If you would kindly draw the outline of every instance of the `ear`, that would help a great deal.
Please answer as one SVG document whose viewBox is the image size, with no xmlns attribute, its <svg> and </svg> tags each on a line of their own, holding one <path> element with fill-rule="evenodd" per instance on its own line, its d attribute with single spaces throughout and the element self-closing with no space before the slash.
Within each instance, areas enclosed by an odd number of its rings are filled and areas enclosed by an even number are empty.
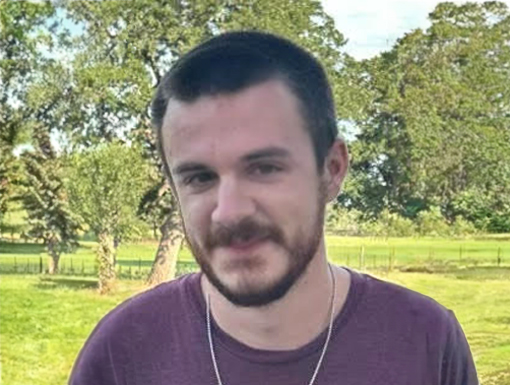
<svg viewBox="0 0 510 385">
<path fill-rule="evenodd" d="M 331 201 L 335 199 L 339 193 L 343 182 L 347 173 L 349 165 L 349 158 L 347 146 L 342 139 L 336 139 L 329 151 L 324 163 L 323 178 L 325 184 L 326 190 L 327 201 Z"/>
</svg>

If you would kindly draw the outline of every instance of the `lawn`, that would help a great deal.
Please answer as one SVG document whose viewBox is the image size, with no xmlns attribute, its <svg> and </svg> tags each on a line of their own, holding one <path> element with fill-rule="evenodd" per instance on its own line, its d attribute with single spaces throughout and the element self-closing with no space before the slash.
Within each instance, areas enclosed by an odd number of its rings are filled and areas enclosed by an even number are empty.
<svg viewBox="0 0 510 385">
<path fill-rule="evenodd" d="M 510 266 L 510 235 L 496 237 L 468 239 L 406 238 L 368 238 L 327 236 L 328 254 L 335 262 L 355 268 L 368 267 L 387 267 L 390 263 L 394 266 L 447 266 L 498 265 L 498 256 L 500 266 Z M 38 271 L 40 262 L 45 266 L 47 257 L 43 245 L 35 243 L 19 243 L 0 242 L 0 272 L 4 272 L 16 266 L 17 272 Z M 118 268 L 125 273 L 129 270 L 142 276 L 149 271 L 158 245 L 156 240 L 134 244 L 121 244 L 118 250 Z M 60 265 L 63 270 L 68 270 L 72 267 L 77 274 L 85 271 L 89 275 L 94 273 L 96 242 L 82 242 L 75 253 L 62 255 Z M 194 261 L 188 248 L 183 248 L 178 256 L 180 261 Z"/>
<path fill-rule="evenodd" d="M 85 340 L 101 317 L 120 302 L 144 288 L 139 281 L 120 281 L 114 293 L 108 296 L 99 296 L 96 291 L 96 283 L 93 278 L 73 277 L 49 277 L 34 275 L 6 275 L 0 279 L 0 323 L 1 327 L 0 350 L 2 373 L 1 383 L 12 385 L 52 385 L 65 383 L 74 360 Z M 463 269 L 449 275 L 395 272 L 384 274 L 382 278 L 399 283 L 433 297 L 453 310 L 462 324 L 471 345 L 482 383 L 486 385 L 510 385 L 510 289 L 510 270 L 506 268 L 480 268 L 475 270 Z"/>
</svg>

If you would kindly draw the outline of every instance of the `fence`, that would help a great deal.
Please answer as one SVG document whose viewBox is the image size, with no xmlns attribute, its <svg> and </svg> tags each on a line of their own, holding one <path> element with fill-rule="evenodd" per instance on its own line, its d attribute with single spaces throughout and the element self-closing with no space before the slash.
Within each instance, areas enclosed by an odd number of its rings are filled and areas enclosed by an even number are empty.
<svg viewBox="0 0 510 385">
<path fill-rule="evenodd" d="M 334 259 L 337 263 L 362 270 L 382 270 L 391 271 L 395 269 L 403 271 L 441 272 L 460 268 L 479 267 L 497 267 L 510 267 L 510 258 L 504 258 L 504 251 L 500 246 L 496 250 L 486 251 L 480 256 L 480 250 L 476 250 L 477 257 L 469 256 L 469 251 L 473 252 L 473 250 L 467 250 L 460 246 L 454 253 L 450 250 L 446 256 L 444 250 L 438 249 L 430 248 L 425 252 L 415 254 L 397 253 L 398 248 L 393 247 L 383 254 L 379 253 L 367 252 L 365 246 L 361 246 L 354 252 L 340 252 Z"/>
<path fill-rule="evenodd" d="M 49 272 L 45 260 L 42 256 L 36 257 L 0 257 L 0 274 L 45 274 Z M 152 261 L 139 259 L 137 260 L 125 260 L 117 261 L 116 266 L 116 272 L 118 278 L 125 279 L 144 279 L 148 277 L 152 266 Z M 59 275 L 91 276 L 97 276 L 98 272 L 97 265 L 90 260 L 84 258 L 80 259 L 72 257 L 70 258 L 63 258 L 60 262 L 58 272 Z M 176 275 L 178 276 L 192 272 L 198 271 L 198 265 L 194 262 L 178 261 L 176 268 Z"/>
<path fill-rule="evenodd" d="M 386 254 L 367 253 L 365 247 L 361 246 L 356 252 L 348 252 L 337 255 L 333 258 L 336 263 L 353 268 L 363 270 L 376 270 L 391 271 L 395 269 L 402 271 L 442 272 L 462 267 L 494 266 L 496 267 L 509 266 L 510 258 L 504 258 L 502 249 L 498 248 L 492 256 L 488 255 L 484 258 L 469 258 L 461 247 L 457 255 L 446 258 L 439 258 L 435 256 L 434 250 L 430 249 L 427 255 L 417 259 L 401 255 L 397 256 L 396 249 L 392 248 Z M 0 260 L 0 274 L 42 274 L 47 273 L 47 265 L 43 256 L 26 257 L 12 256 L 14 257 L 2 256 Z M 152 261 L 139 258 L 134 260 L 118 260 L 116 264 L 116 272 L 118 277 L 122 279 L 145 279 L 149 275 L 152 265 Z M 89 258 L 66 257 L 61 259 L 58 275 L 96 276 L 98 272 L 94 261 Z M 190 272 L 199 271 L 196 262 L 178 261 L 176 269 L 177 277 Z"/>
</svg>

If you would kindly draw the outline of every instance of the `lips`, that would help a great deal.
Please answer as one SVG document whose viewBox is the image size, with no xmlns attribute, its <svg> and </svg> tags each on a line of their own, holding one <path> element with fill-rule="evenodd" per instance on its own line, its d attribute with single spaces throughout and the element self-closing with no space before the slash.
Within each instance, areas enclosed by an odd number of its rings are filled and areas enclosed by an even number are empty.
<svg viewBox="0 0 510 385">
<path fill-rule="evenodd" d="M 246 241 L 242 240 L 240 240 L 232 242 L 228 245 L 224 246 L 226 249 L 231 250 L 237 252 L 245 252 L 250 251 L 256 248 L 262 244 L 264 241 L 265 243 L 265 238 L 254 238 Z"/>
</svg>

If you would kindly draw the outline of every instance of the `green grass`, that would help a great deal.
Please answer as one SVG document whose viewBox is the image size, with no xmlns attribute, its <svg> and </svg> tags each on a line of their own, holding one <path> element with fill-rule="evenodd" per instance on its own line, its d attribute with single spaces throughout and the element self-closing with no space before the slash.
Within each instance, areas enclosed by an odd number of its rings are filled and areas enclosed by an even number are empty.
<svg viewBox="0 0 510 385">
<path fill-rule="evenodd" d="M 387 259 L 391 252 L 395 252 L 395 263 L 400 265 L 429 263 L 431 261 L 471 261 L 475 260 L 481 263 L 495 263 L 499 254 L 504 263 L 510 263 L 510 236 L 506 236 L 476 239 L 453 239 L 431 238 L 385 238 L 331 237 L 327 239 L 329 256 L 336 258 L 344 259 L 344 264 L 348 255 L 351 260 L 359 258 L 362 246 L 366 257 L 369 261 L 375 255 L 380 259 Z"/>
<path fill-rule="evenodd" d="M 398 238 L 368 238 L 327 236 L 328 254 L 335 262 L 357 268 L 361 267 L 360 255 L 363 251 L 365 266 L 373 267 L 375 265 L 381 267 L 388 266 L 390 254 L 394 253 L 393 262 L 394 266 L 402 266 L 461 265 L 496 265 L 499 254 L 503 266 L 510 266 L 510 235 L 479 239 Z M 48 257 L 41 244 L 33 243 L 16 243 L 0 242 L 0 263 L 4 266 L 16 264 L 23 266 L 30 264 L 35 266 L 39 264 L 39 258 L 43 257 L 43 264 Z M 138 269 L 140 265 L 145 270 L 150 269 L 158 244 L 154 241 L 135 244 L 120 244 L 117 260 L 121 269 Z M 92 270 L 95 264 L 95 242 L 81 242 L 79 247 L 75 253 L 61 255 L 61 268 L 69 268 L 71 264 L 78 270 L 83 266 L 87 269 Z M 187 248 L 183 248 L 178 256 L 180 261 L 193 261 L 193 257 Z"/>
<path fill-rule="evenodd" d="M 65 383 L 77 354 L 95 325 L 107 312 L 125 299 L 143 289 L 140 281 L 119 281 L 113 294 L 106 296 L 97 295 L 95 279 L 76 277 L 17 276 L 11 275 L 0 278 L 0 322 L 1 326 L 0 351 L 3 383 L 11 385 L 49 385 Z M 506 269 L 506 275 L 493 275 L 473 270 L 464 275 L 448 275 L 394 272 L 382 277 L 398 283 L 433 297 L 454 311 L 462 325 L 470 343 L 481 379 L 485 385 L 508 385 L 510 381 L 510 287 L 510 271 Z"/>
<path fill-rule="evenodd" d="M 71 367 L 77 353 L 87 336 L 98 321 L 107 311 L 137 291 L 141 283 L 129 281 L 120 283 L 115 293 L 110 296 L 99 296 L 96 292 L 96 282 L 92 279 L 61 277 L 52 279 L 36 276 L 3 276 L 0 281 L 0 301 L 1 347 L 2 383 L 12 385 L 36 385 L 65 384 Z"/>
</svg>

